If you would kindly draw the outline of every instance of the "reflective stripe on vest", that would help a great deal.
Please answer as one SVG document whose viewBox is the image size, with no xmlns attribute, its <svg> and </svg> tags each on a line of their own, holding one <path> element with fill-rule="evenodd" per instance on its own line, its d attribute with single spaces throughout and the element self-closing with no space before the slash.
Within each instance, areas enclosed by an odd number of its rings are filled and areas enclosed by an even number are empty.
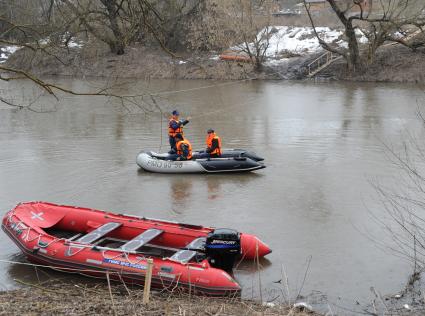
<svg viewBox="0 0 425 316">
<path fill-rule="evenodd" d="M 212 143 L 213 139 L 217 139 L 218 141 L 218 148 L 214 149 L 210 154 L 215 155 L 221 155 L 221 141 L 220 137 L 219 137 L 214 133 L 212 133 L 208 135 L 206 141 L 207 148 L 211 148 L 212 147 Z"/>
<path fill-rule="evenodd" d="M 188 146 L 188 150 L 189 152 L 187 157 L 185 158 L 190 159 L 192 158 L 192 146 L 189 141 L 188 142 L 186 139 L 179 141 L 176 146 L 177 150 L 177 155 L 183 156 L 183 151 L 181 147 L 182 144 L 184 144 Z"/>
<path fill-rule="evenodd" d="M 171 126 L 171 124 L 174 120 L 174 122 L 178 123 L 180 122 L 176 120 L 172 118 L 169 120 L 168 131 L 169 136 L 175 137 L 178 133 L 182 134 L 183 137 L 183 127 L 181 124 L 177 129 L 173 129 Z"/>
</svg>

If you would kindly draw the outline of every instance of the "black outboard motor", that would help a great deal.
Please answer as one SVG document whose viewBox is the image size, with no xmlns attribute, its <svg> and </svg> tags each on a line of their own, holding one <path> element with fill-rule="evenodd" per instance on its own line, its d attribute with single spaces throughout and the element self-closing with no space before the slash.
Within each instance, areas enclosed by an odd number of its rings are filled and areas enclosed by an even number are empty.
<svg viewBox="0 0 425 316">
<path fill-rule="evenodd" d="M 229 272 L 232 271 L 236 258 L 240 255 L 241 251 L 240 235 L 237 231 L 230 229 L 216 229 L 207 235 L 205 246 L 205 252 L 211 265 L 214 267 L 222 269 Z"/>
</svg>

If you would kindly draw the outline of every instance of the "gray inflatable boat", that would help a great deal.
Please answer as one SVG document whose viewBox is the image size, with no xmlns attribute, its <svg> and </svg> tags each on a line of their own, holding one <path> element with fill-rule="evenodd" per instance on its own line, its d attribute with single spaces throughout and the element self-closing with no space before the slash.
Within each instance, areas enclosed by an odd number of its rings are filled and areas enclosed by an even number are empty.
<svg viewBox="0 0 425 316">
<path fill-rule="evenodd" d="M 150 151 L 143 151 L 138 154 L 136 160 L 137 164 L 143 169 L 147 171 L 161 173 L 213 173 L 236 172 L 247 172 L 265 168 L 265 165 L 261 161 L 264 159 L 251 152 L 239 149 L 232 149 L 228 150 L 223 150 L 221 158 L 203 158 L 202 152 L 194 152 L 191 160 L 183 161 L 175 161 L 169 160 L 169 154 L 167 153 L 161 154 Z"/>
</svg>

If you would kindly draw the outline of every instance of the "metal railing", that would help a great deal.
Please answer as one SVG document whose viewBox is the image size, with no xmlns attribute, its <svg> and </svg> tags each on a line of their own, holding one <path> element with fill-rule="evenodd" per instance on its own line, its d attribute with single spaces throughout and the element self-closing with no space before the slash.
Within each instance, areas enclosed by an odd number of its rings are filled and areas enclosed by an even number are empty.
<svg viewBox="0 0 425 316">
<path fill-rule="evenodd" d="M 306 76 L 311 77 L 313 76 L 321 70 L 325 68 L 329 65 L 336 60 L 341 58 L 342 57 L 331 52 L 325 52 L 307 65 L 308 75 Z"/>
</svg>

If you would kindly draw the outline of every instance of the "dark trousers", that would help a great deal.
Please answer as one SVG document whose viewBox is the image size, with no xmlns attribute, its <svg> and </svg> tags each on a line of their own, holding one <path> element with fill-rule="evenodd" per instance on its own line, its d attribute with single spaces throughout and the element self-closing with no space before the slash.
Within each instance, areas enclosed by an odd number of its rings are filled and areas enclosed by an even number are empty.
<svg viewBox="0 0 425 316">
<path fill-rule="evenodd" d="M 167 158 L 167 160 L 169 160 L 176 161 L 179 156 L 180 155 L 178 155 L 174 153 L 170 154 L 169 154 Z"/>
<path fill-rule="evenodd" d="M 167 160 L 178 161 L 176 160 L 187 161 L 187 159 L 182 157 L 183 156 L 174 153 L 173 154 L 169 154 L 167 158 Z M 177 158 L 181 157 L 180 158 L 180 159 Z"/>
<path fill-rule="evenodd" d="M 177 152 L 176 143 L 175 137 L 171 136 L 169 136 L 169 143 L 171 148 L 170 153 L 175 153 Z"/>
<path fill-rule="evenodd" d="M 205 152 L 203 153 L 198 154 L 198 156 L 197 157 L 201 159 L 210 158 L 219 158 L 220 156 L 221 155 L 206 153 Z"/>
</svg>

